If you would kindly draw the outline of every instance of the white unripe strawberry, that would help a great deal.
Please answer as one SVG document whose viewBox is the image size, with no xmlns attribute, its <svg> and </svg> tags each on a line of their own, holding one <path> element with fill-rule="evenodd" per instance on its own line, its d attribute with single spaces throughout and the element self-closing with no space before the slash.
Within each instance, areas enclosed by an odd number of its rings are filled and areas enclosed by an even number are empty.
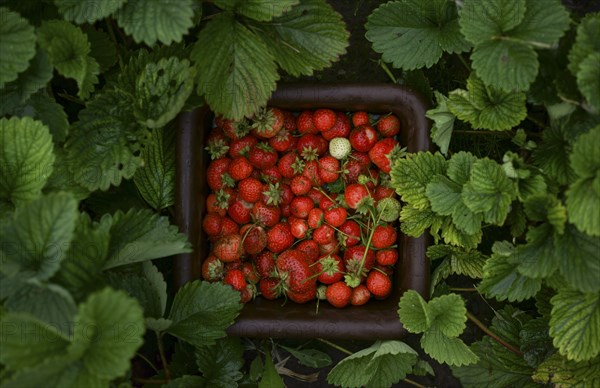
<svg viewBox="0 0 600 388">
<path fill-rule="evenodd" d="M 329 153 L 335 158 L 339 160 L 343 159 L 350 154 L 351 150 L 351 145 L 349 140 L 345 138 L 341 137 L 336 137 L 331 140 L 329 144 Z"/>
</svg>

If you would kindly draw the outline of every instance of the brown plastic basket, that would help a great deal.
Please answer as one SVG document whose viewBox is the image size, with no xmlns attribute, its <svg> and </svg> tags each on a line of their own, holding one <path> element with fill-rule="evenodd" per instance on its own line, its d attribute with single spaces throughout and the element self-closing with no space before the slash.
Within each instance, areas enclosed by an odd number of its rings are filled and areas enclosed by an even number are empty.
<svg viewBox="0 0 600 388">
<path fill-rule="evenodd" d="M 301 305 L 288 301 L 284 306 L 282 300 L 269 301 L 259 297 L 245 306 L 234 324 L 227 330 L 230 335 L 247 337 L 357 339 L 390 339 L 402 337 L 406 332 L 399 321 L 397 311 L 399 298 L 405 290 L 414 289 L 427 298 L 429 287 L 429 262 L 425 254 L 428 242 L 425 234 L 417 239 L 400 234 L 399 241 L 400 259 L 396 267 L 393 293 L 386 300 L 372 300 L 360 307 L 350 306 L 343 309 L 334 308 L 325 302 L 321 303 L 317 314 L 315 303 Z M 294 111 L 316 108 L 330 108 L 345 111 L 363 110 L 378 113 L 394 112 L 401 121 L 400 143 L 410 152 L 428 150 L 430 146 L 428 129 L 429 123 L 425 116 L 426 104 L 422 98 L 411 90 L 398 85 L 380 84 L 302 85 L 280 85 L 272 97 L 268 105 Z M 212 126 L 213 114 L 208 108 L 201 108 L 181 115 L 179 119 L 177 142 L 176 222 L 183 233 L 187 234 L 194 249 L 194 253 L 178 255 L 175 259 L 174 266 L 175 286 L 179 287 L 189 281 L 201 278 L 201 265 L 208 252 L 209 245 L 201 227 L 208 187 L 205 183 L 205 171 L 209 160 L 204 149 L 204 141 Z"/>
</svg>

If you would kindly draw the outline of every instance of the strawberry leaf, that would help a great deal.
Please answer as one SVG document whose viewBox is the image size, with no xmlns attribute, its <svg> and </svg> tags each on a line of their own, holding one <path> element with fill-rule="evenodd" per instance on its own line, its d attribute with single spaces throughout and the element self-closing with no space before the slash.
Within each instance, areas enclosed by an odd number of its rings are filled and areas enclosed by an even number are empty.
<svg viewBox="0 0 600 388">
<path fill-rule="evenodd" d="M 526 11 L 526 0 L 494 0 L 482 2 L 475 0 L 466 0 L 460 14 L 460 29 L 466 39 L 474 44 L 478 44 L 484 42 L 513 29 L 522 22 Z"/>
<path fill-rule="evenodd" d="M 542 134 L 542 141 L 533 153 L 534 160 L 539 167 L 543 169 L 546 174 L 562 185 L 568 184 L 574 181 L 577 176 L 573 170 L 569 161 L 570 154 L 572 149 L 572 145 L 568 137 L 568 130 L 562 126 L 558 125 L 554 125 L 544 130 Z"/>
<path fill-rule="evenodd" d="M 13 109 L 12 114 L 19 117 L 23 117 L 28 116 L 45 124 L 49 129 L 55 144 L 60 144 L 64 142 L 68 134 L 69 128 L 69 124 L 67 116 L 63 109 L 63 106 L 57 103 L 52 97 L 40 93 L 36 93 L 29 98 L 25 103 Z"/>
<path fill-rule="evenodd" d="M 35 55 L 36 49 L 34 28 L 29 23 L 26 19 L 21 18 L 19 14 L 4 7 L 0 7 L 0 14 L 2 17 L 2 23 L 0 27 L 0 57 L 3 59 L 0 62 L 0 90 L 4 87 L 6 83 L 16 80 L 19 74 L 27 69 L 30 61 Z"/>
<path fill-rule="evenodd" d="M 241 369 L 244 365 L 244 361 L 243 357 L 244 349 L 238 337 L 226 337 L 209 346 L 198 347 L 195 352 L 197 365 L 202 374 L 202 376 L 205 380 L 205 386 L 226 387 L 237 386 L 237 381 L 243 377 Z"/>
<path fill-rule="evenodd" d="M 452 366 L 456 366 L 467 365 L 475 363 L 479 360 L 478 356 L 459 338 L 450 338 L 444 335 L 439 330 L 431 330 L 424 333 L 420 342 L 423 349 L 426 353 L 440 363 L 445 363 Z"/>
<path fill-rule="evenodd" d="M 78 24 L 82 24 L 86 23 L 91 24 L 98 20 L 108 17 L 119 9 L 125 4 L 127 0 L 106 0 L 102 1 L 94 0 L 54 0 L 55 3 L 59 11 L 67 21 L 72 21 Z"/>
<path fill-rule="evenodd" d="M 275 2 L 271 0 L 246 0 L 242 1 L 236 0 L 216 0 L 214 4 L 223 9 L 228 10 L 258 21 L 269 21 L 291 10 L 294 5 L 298 4 L 300 0 L 281 0 Z"/>
<path fill-rule="evenodd" d="M 580 231 L 572 225 L 568 224 L 563 235 L 558 235 L 555 241 L 555 247 L 556 253 L 560 258 L 559 265 L 562 275 L 573 289 L 584 292 L 600 292 L 600 282 L 598 282 L 598 275 L 600 272 L 600 239 L 591 236 Z M 569 260 L 563 260 L 568 256 Z"/>
<path fill-rule="evenodd" d="M 435 95 L 438 106 L 437 107 L 426 112 L 426 116 L 434 122 L 434 123 L 431 129 L 431 137 L 433 142 L 439 147 L 442 154 L 447 155 L 448 150 L 452 135 L 454 123 L 456 117 L 449 109 L 447 105 L 448 98 L 435 90 Z"/>
<path fill-rule="evenodd" d="M 592 54 L 595 52 L 600 52 L 600 14 L 596 13 L 590 13 L 583 18 L 577 28 L 577 33 L 575 41 L 568 55 L 569 63 L 569 69 L 575 77 L 579 72 L 581 63 Z"/>
<path fill-rule="evenodd" d="M 597 63 L 600 63 L 600 52 L 596 52 L 589 55 L 586 59 L 581 62 L 579 70 L 577 74 L 577 84 L 581 92 L 588 102 L 596 112 L 600 112 L 600 68 Z"/>
<path fill-rule="evenodd" d="M 600 357 L 596 357 L 588 361 L 572 361 L 563 356 L 558 353 L 554 353 L 538 366 L 532 377 L 534 381 L 540 384 L 553 384 L 558 387 L 578 387 L 597 386 L 600 382 Z"/>
<path fill-rule="evenodd" d="M 509 260 L 518 263 L 517 268 L 520 274 L 532 278 L 542 278 L 550 276 L 556 271 L 561 260 L 561 256 L 557 254 L 554 245 L 554 233 L 550 224 L 546 223 L 530 228 L 527 234 L 527 244 L 518 246 L 513 256 Z"/>
</svg>

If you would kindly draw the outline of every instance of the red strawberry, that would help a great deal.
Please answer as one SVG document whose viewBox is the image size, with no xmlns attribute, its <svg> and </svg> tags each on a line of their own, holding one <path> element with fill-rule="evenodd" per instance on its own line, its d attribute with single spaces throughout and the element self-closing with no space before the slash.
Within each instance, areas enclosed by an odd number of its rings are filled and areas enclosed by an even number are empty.
<svg viewBox="0 0 600 388">
<path fill-rule="evenodd" d="M 302 239 L 307 236 L 306 235 L 308 231 L 309 228 L 306 220 L 299 218 L 295 217 L 291 217 L 287 220 L 290 224 L 291 230 L 292 235 L 296 238 L 298 239 Z"/>
<path fill-rule="evenodd" d="M 377 124 L 377 128 L 380 134 L 384 137 L 392 137 L 399 133 L 400 129 L 400 121 L 394 114 L 387 116 L 383 117 L 379 120 Z"/>
<path fill-rule="evenodd" d="M 235 140 L 230 143 L 229 154 L 230 157 L 233 158 L 240 156 L 247 155 L 252 147 L 258 143 L 258 139 L 251 135 L 247 135 L 238 140 Z"/>
<path fill-rule="evenodd" d="M 271 166 L 260 170 L 260 176 L 261 180 L 267 183 L 277 183 L 281 181 L 282 177 L 279 170 L 276 166 Z"/>
<path fill-rule="evenodd" d="M 352 209 L 357 209 L 360 205 L 365 203 L 370 198 L 370 194 L 366 187 L 361 184 L 355 183 L 347 186 L 344 194 L 344 198 L 348 206 Z"/>
<path fill-rule="evenodd" d="M 241 269 L 244 275 L 247 282 L 253 284 L 259 283 L 260 277 L 257 272 L 256 269 L 251 261 L 245 261 L 247 262 L 243 262 L 242 267 Z"/>
<path fill-rule="evenodd" d="M 382 199 L 387 198 L 391 198 L 395 197 L 395 191 L 393 188 L 380 185 L 375 188 L 373 195 L 373 196 L 376 201 L 380 201 Z"/>
<path fill-rule="evenodd" d="M 222 216 L 215 213 L 209 213 L 204 216 L 203 222 L 203 229 L 208 236 L 217 236 L 221 232 L 222 222 Z"/>
<path fill-rule="evenodd" d="M 212 191 L 217 191 L 225 187 L 233 187 L 234 183 L 233 179 L 227 174 L 228 168 L 231 161 L 228 157 L 225 157 L 211 161 L 207 169 L 207 182 L 209 186 Z"/>
<path fill-rule="evenodd" d="M 319 175 L 319 166 L 317 160 L 312 160 L 305 163 L 305 167 L 302 174 L 310 180 L 312 185 L 316 187 L 320 187 L 324 184 Z"/>
<path fill-rule="evenodd" d="M 349 248 L 356 245 L 360 242 L 361 232 L 360 226 L 355 221 L 351 220 L 346 220 L 338 229 L 343 233 L 338 233 L 338 238 L 342 243 L 345 247 Z"/>
<path fill-rule="evenodd" d="M 356 127 L 360 126 L 361 125 L 367 125 L 370 123 L 370 119 L 368 113 L 363 111 L 357 111 L 352 114 L 352 124 Z"/>
<path fill-rule="evenodd" d="M 319 203 L 319 207 L 324 211 L 325 211 L 338 206 L 336 202 L 334 201 L 337 197 L 336 193 L 332 193 L 327 196 L 323 196 L 322 200 Z"/>
<path fill-rule="evenodd" d="M 226 272 L 223 281 L 228 284 L 234 289 L 241 292 L 242 290 L 246 288 L 247 284 L 245 277 L 242 271 L 238 269 L 231 269 Z"/>
<path fill-rule="evenodd" d="M 306 259 L 311 263 L 315 262 L 319 256 L 319 246 L 314 240 L 310 239 L 308 240 L 303 240 L 298 244 L 296 249 L 304 254 Z"/>
<path fill-rule="evenodd" d="M 225 272 L 224 267 L 224 263 L 211 253 L 202 263 L 202 275 L 203 279 L 207 281 L 212 282 L 218 281 L 222 279 Z"/>
<path fill-rule="evenodd" d="M 350 302 L 352 294 L 352 289 L 342 281 L 339 281 L 328 286 L 326 292 L 326 297 L 329 303 L 335 307 L 340 308 L 347 306 Z"/>
<path fill-rule="evenodd" d="M 351 129 L 350 126 L 350 122 L 347 116 L 342 112 L 337 112 L 337 119 L 333 127 L 328 130 L 322 132 L 322 135 L 325 140 L 329 141 L 337 137 L 341 137 L 346 138 L 348 137 Z"/>
<path fill-rule="evenodd" d="M 386 275 L 376 270 L 370 272 L 367 278 L 367 287 L 372 295 L 378 298 L 383 298 L 389 295 L 391 291 L 392 282 L 390 278 Z"/>
<path fill-rule="evenodd" d="M 376 263 L 372 270 L 376 270 L 381 272 L 387 275 L 387 276 L 391 278 L 393 276 L 394 270 L 392 266 L 387 266 L 381 265 L 378 263 Z"/>
<path fill-rule="evenodd" d="M 276 278 L 272 278 L 264 278 L 260 279 L 259 286 L 260 291 L 262 295 L 265 299 L 272 300 L 277 299 L 281 294 L 280 280 Z"/>
<path fill-rule="evenodd" d="M 324 218 L 323 216 L 324 212 L 319 208 L 314 208 L 309 211 L 308 216 L 308 224 L 309 228 L 313 229 L 317 228 L 322 225 Z"/>
<path fill-rule="evenodd" d="M 275 166 L 277 162 L 277 154 L 268 143 L 258 143 L 250 149 L 249 153 L 248 158 L 251 164 L 255 167 L 259 169 L 264 169 L 270 167 Z"/>
<path fill-rule="evenodd" d="M 205 149 L 209 154 L 212 160 L 220 158 L 224 156 L 228 153 L 229 147 L 229 140 L 222 131 L 215 131 L 213 130 L 209 136 L 206 142 L 207 146 L 206 145 Z"/>
<path fill-rule="evenodd" d="M 340 170 L 340 161 L 331 156 L 323 156 L 319 161 L 319 176 L 321 180 L 325 183 L 330 183 L 334 182 L 338 179 Z"/>
<path fill-rule="evenodd" d="M 352 290 L 352 294 L 350 303 L 353 305 L 358 306 L 363 305 L 368 302 L 371 296 L 371 295 L 368 289 L 365 285 L 361 284 Z"/>
<path fill-rule="evenodd" d="M 362 167 L 367 168 L 370 166 L 371 160 L 368 154 L 368 153 L 356 151 L 357 150 L 353 150 L 350 155 L 350 158 L 357 161 L 361 166 Z"/>
<path fill-rule="evenodd" d="M 366 172 L 366 168 L 360 164 L 357 160 L 353 160 L 351 159 L 346 162 L 343 167 L 343 177 L 346 183 L 350 184 L 358 182 L 358 177 L 365 172 Z"/>
<path fill-rule="evenodd" d="M 221 128 L 227 136 L 233 140 L 237 140 L 246 135 L 247 135 L 249 129 L 245 120 L 240 121 L 236 121 L 229 119 L 225 119 L 221 117 L 216 117 L 215 120 L 216 125 Z"/>
<path fill-rule="evenodd" d="M 386 173 L 389 173 L 391 169 L 390 157 L 393 157 L 393 151 L 399 152 L 397 147 L 398 143 L 395 139 L 391 138 L 386 138 L 379 141 L 373 146 L 369 152 L 369 156 L 372 162 L 382 171 Z"/>
<path fill-rule="evenodd" d="M 390 225 L 379 225 L 375 227 L 372 238 L 372 246 L 377 249 L 386 248 L 396 243 L 397 239 L 397 233 L 394 227 Z"/>
<path fill-rule="evenodd" d="M 284 114 L 279 108 L 268 108 L 260 111 L 254 118 L 254 122 L 252 126 L 252 133 L 257 137 L 266 139 L 274 137 L 283 127 L 284 121 Z"/>
<path fill-rule="evenodd" d="M 311 198 L 315 204 L 319 204 L 325 197 L 323 193 L 317 189 L 315 188 L 311 188 L 311 189 L 307 194 L 307 196 Z"/>
<path fill-rule="evenodd" d="M 303 163 L 298 156 L 296 152 L 288 152 L 283 155 L 278 161 L 277 166 L 282 176 L 289 179 L 298 173 L 302 171 L 303 167 Z"/>
<path fill-rule="evenodd" d="M 304 196 L 300 196 L 293 199 L 290 205 L 291 207 L 291 213 L 298 218 L 302 218 L 306 219 L 311 209 L 314 208 L 314 202 L 309 198 Z"/>
<path fill-rule="evenodd" d="M 239 181 L 249 177 L 252 173 L 253 167 L 246 157 L 242 156 L 237 157 L 233 158 L 229 165 L 228 172 L 232 179 Z"/>
<path fill-rule="evenodd" d="M 241 291 L 240 292 L 240 301 L 243 303 L 247 303 L 252 300 L 253 300 L 256 295 L 256 287 L 254 284 L 250 283 Z"/>
<path fill-rule="evenodd" d="M 281 216 L 285 218 L 292 216 L 291 209 L 291 205 L 289 204 L 283 204 L 281 205 L 280 206 L 281 212 Z"/>
<path fill-rule="evenodd" d="M 257 223 L 264 226 L 269 227 L 276 225 L 279 221 L 281 217 L 281 211 L 279 207 L 275 206 L 266 205 L 261 202 L 256 202 L 252 211 L 252 216 Z"/>
<path fill-rule="evenodd" d="M 343 279 L 345 268 L 343 262 L 339 256 L 335 255 L 329 255 L 320 258 L 316 263 L 317 268 L 316 269 L 319 274 L 317 280 L 324 284 L 332 284 L 339 281 Z"/>
<path fill-rule="evenodd" d="M 240 229 L 240 233 L 243 237 L 243 248 L 245 253 L 252 255 L 260 253 L 266 246 L 267 240 L 267 236 L 265 230 L 261 226 L 257 226 L 252 224 L 246 224 Z"/>
<path fill-rule="evenodd" d="M 349 139 L 351 144 L 354 149 L 360 152 L 367 152 L 374 146 L 377 141 L 377 134 L 373 127 L 369 125 L 361 125 L 352 130 L 350 134 Z"/>
<path fill-rule="evenodd" d="M 231 205 L 228 210 L 228 214 L 230 218 L 240 225 L 246 224 L 251 221 L 251 216 L 252 204 L 246 202 L 242 200 L 238 200 Z"/>
<path fill-rule="evenodd" d="M 319 131 L 315 127 L 313 121 L 313 115 L 312 111 L 305 111 L 301 112 L 297 118 L 296 125 L 298 132 L 301 134 L 317 133 Z"/>
<path fill-rule="evenodd" d="M 315 127 L 319 132 L 326 131 L 332 128 L 335 124 L 337 120 L 337 115 L 333 110 L 329 109 L 316 109 L 313 114 L 313 122 Z"/>
<path fill-rule="evenodd" d="M 264 186 L 259 180 L 249 177 L 251 178 L 246 178 L 240 181 L 238 185 L 238 191 L 241 198 L 245 201 L 249 203 L 254 203 L 260 201 L 262 197 Z"/>
<path fill-rule="evenodd" d="M 339 207 L 336 207 L 329 209 L 324 212 L 324 218 L 327 223 L 336 228 L 340 227 L 345 222 L 347 217 L 347 212 L 345 208 Z"/>
<path fill-rule="evenodd" d="M 206 203 L 206 209 L 207 213 L 215 213 L 225 217 L 227 210 L 226 210 L 229 206 L 230 194 L 222 190 L 218 191 L 220 192 L 215 193 L 211 193 L 207 196 Z"/>
<path fill-rule="evenodd" d="M 294 138 L 291 133 L 285 130 L 281 130 L 277 135 L 273 137 L 268 140 L 270 146 L 274 148 L 277 152 L 285 152 L 291 149 L 295 142 Z"/>
<path fill-rule="evenodd" d="M 263 278 L 267 278 L 272 276 L 275 268 L 275 263 L 276 255 L 270 251 L 266 250 L 256 255 L 253 260 L 257 271 L 259 275 Z"/>
<path fill-rule="evenodd" d="M 398 251 L 395 249 L 387 249 L 385 250 L 381 250 L 377 251 L 376 255 L 376 259 L 377 263 L 383 266 L 390 266 L 395 265 L 398 259 Z"/>
<path fill-rule="evenodd" d="M 335 237 L 335 231 L 330 225 L 324 224 L 314 230 L 312 236 L 314 241 L 321 245 L 325 245 L 330 243 L 334 241 Z"/>
<path fill-rule="evenodd" d="M 319 245 L 319 253 L 321 256 L 328 255 L 337 254 L 339 251 L 339 245 L 338 241 L 334 237 L 332 241 L 326 244 Z"/>
<path fill-rule="evenodd" d="M 230 218 L 226 216 L 222 218 L 222 223 L 221 232 L 219 237 L 222 237 L 230 235 L 239 233 L 239 227 L 237 223 Z"/>
<path fill-rule="evenodd" d="M 295 293 L 304 293 L 316 287 L 316 278 L 311 278 L 312 272 L 307 262 L 302 258 L 302 254 L 295 250 L 287 250 L 279 255 L 276 261 L 276 266 L 279 272 L 280 276 L 284 281 L 287 287 L 287 289 Z"/>
<path fill-rule="evenodd" d="M 306 303 L 316 298 L 316 285 L 307 291 L 302 293 L 298 293 L 290 290 L 287 294 L 288 299 L 289 299 L 294 302 L 300 304 Z"/>
<path fill-rule="evenodd" d="M 282 252 L 292 246 L 294 242 L 294 238 L 291 232 L 289 223 L 282 223 L 280 222 L 267 232 L 267 248 L 274 253 L 278 253 Z"/>
<path fill-rule="evenodd" d="M 311 189 L 311 181 L 306 177 L 302 175 L 298 175 L 293 177 L 290 183 L 291 191 L 297 196 L 306 195 Z"/>
<path fill-rule="evenodd" d="M 296 129 L 296 118 L 292 112 L 288 111 L 283 111 L 284 117 L 284 121 L 283 128 L 287 131 L 291 133 L 295 131 Z"/>
<path fill-rule="evenodd" d="M 321 141 L 322 138 L 314 134 L 307 134 L 299 138 L 296 144 L 296 148 L 298 152 L 303 158 L 305 160 L 315 160 L 326 151 L 327 148 L 323 149 Z"/>
<path fill-rule="evenodd" d="M 268 205 L 277 206 L 283 203 L 284 198 L 283 198 L 286 189 L 278 183 L 269 183 L 264 186 L 264 190 L 262 194 L 261 200 L 263 204 Z"/>
<path fill-rule="evenodd" d="M 216 257 L 225 263 L 232 262 L 239 259 L 242 253 L 241 244 L 242 237 L 238 234 L 233 234 L 221 238 L 215 242 L 213 252 Z"/>
<path fill-rule="evenodd" d="M 344 253 L 344 261 L 348 270 L 351 271 L 351 268 L 358 265 L 362 262 L 364 257 L 364 262 L 362 265 L 363 269 L 370 270 L 375 263 L 375 252 L 370 249 L 367 252 L 366 257 L 365 255 L 366 247 L 363 245 L 358 245 L 348 248 Z"/>
</svg>

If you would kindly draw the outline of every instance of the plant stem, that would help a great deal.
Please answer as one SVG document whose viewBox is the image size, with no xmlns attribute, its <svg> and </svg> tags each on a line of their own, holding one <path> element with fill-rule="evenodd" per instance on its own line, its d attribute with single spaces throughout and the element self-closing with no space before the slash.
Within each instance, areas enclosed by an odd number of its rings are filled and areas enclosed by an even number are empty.
<svg viewBox="0 0 600 388">
<path fill-rule="evenodd" d="M 498 134 L 505 135 L 510 135 L 510 136 L 514 135 L 514 131 L 501 131 L 481 130 L 454 130 L 453 133 L 458 134 L 484 134 L 491 135 L 489 134 L 500 135 Z"/>
<path fill-rule="evenodd" d="M 530 114 L 528 114 L 527 117 L 527 119 L 537 125 L 538 127 L 543 128 L 546 126 L 543 122 L 534 117 Z"/>
<path fill-rule="evenodd" d="M 138 378 L 134 378 L 134 381 L 141 384 L 156 385 L 160 385 L 168 383 L 170 381 L 163 379 L 162 380 L 156 379 L 150 379 Z"/>
<path fill-rule="evenodd" d="M 474 292 L 478 290 L 475 288 L 464 288 L 450 287 L 449 289 L 450 291 L 461 292 Z"/>
<path fill-rule="evenodd" d="M 138 352 L 137 351 L 136 355 L 146 362 L 157 374 L 160 372 L 156 366 L 147 358 L 142 354 Z"/>
<path fill-rule="evenodd" d="M 380 66 L 388 76 L 393 83 L 395 84 L 399 83 L 397 81 L 397 79 L 392 73 L 388 66 L 381 60 L 379 60 L 378 63 Z"/>
<path fill-rule="evenodd" d="M 406 378 L 402 381 L 404 381 L 409 384 L 420 388 L 427 388 L 424 386 L 417 382 L 407 378 Z"/>
<path fill-rule="evenodd" d="M 477 326 L 486 334 L 508 350 L 519 356 L 523 356 L 522 352 L 511 345 L 494 333 L 480 321 L 471 313 L 467 311 L 467 318 L 473 322 Z"/>
<path fill-rule="evenodd" d="M 469 65 L 464 58 L 460 53 L 457 53 L 457 57 L 458 57 L 460 61 L 464 66 L 467 71 L 471 72 L 471 69 Z"/>
<path fill-rule="evenodd" d="M 318 338 L 316 339 L 324 343 L 341 352 L 350 355 L 354 354 L 352 352 L 334 343 L 327 340 L 320 338 Z"/>
<path fill-rule="evenodd" d="M 159 352 L 161 360 L 165 374 L 166 380 L 171 380 L 171 377 L 167 362 L 163 343 L 162 338 L 162 333 L 156 332 L 158 347 Z"/>
</svg>

